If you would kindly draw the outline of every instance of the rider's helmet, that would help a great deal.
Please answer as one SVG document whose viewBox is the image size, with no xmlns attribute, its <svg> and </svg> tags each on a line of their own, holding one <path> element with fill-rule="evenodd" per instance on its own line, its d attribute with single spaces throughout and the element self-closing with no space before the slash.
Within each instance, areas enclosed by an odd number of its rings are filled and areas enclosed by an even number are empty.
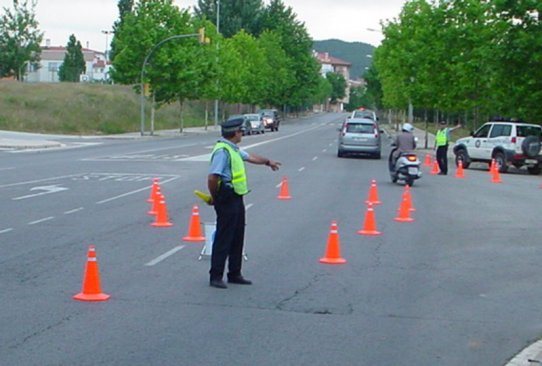
<svg viewBox="0 0 542 366">
<path fill-rule="evenodd" d="M 414 128 L 410 123 L 404 123 L 402 126 L 402 130 L 403 132 L 407 132 L 409 133 L 413 132 Z"/>
</svg>

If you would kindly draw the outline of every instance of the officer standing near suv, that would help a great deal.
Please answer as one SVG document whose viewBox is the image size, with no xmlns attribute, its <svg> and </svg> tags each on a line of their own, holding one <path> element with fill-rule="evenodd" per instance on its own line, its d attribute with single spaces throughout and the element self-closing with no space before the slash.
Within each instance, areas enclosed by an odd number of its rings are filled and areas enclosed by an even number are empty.
<svg viewBox="0 0 542 366">
<path fill-rule="evenodd" d="M 436 159 L 438 163 L 440 172 L 437 174 L 442 175 L 447 175 L 448 169 L 448 146 L 450 137 L 450 133 L 461 126 L 459 123 L 455 127 L 449 128 L 446 127 L 446 121 L 443 120 L 439 122 L 441 127 L 437 132 L 435 136 L 436 155 Z"/>
<path fill-rule="evenodd" d="M 245 208 L 243 200 L 243 196 L 249 192 L 247 181 L 244 161 L 261 165 L 266 165 L 274 171 L 278 170 L 281 163 L 255 154 L 249 153 L 239 148 L 237 144 L 241 141 L 242 133 L 241 129 L 243 122 L 243 118 L 235 118 L 222 123 L 221 128 L 222 138 L 218 140 L 212 152 L 211 160 L 208 177 L 208 188 L 212 198 L 209 204 L 213 205 L 217 216 L 217 222 L 211 258 L 210 279 L 210 286 L 223 289 L 228 288 L 223 279 L 226 260 L 228 260 L 228 283 L 249 285 L 253 283 L 244 278 L 241 272 L 245 227 Z"/>
</svg>

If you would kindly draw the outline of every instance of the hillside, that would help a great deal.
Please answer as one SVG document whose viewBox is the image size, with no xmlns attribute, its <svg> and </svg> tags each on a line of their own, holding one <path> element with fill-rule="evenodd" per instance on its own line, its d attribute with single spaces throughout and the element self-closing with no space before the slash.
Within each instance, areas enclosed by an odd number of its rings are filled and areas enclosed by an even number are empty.
<svg viewBox="0 0 542 366">
<path fill-rule="evenodd" d="M 375 47 L 369 44 L 360 42 L 347 42 L 335 39 L 326 40 L 314 41 L 313 46 L 314 50 L 321 52 L 327 52 L 333 56 L 352 63 L 352 66 L 350 70 L 350 75 L 352 79 L 357 79 L 361 77 L 365 71 L 365 67 L 369 67 L 373 59 L 366 55 L 373 55 Z"/>
</svg>

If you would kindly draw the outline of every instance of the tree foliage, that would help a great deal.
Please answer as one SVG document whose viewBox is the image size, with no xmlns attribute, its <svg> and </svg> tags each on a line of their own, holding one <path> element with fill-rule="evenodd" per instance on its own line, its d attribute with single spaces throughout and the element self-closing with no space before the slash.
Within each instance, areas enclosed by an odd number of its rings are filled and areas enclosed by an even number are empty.
<svg viewBox="0 0 542 366">
<path fill-rule="evenodd" d="M 527 0 L 512 1 L 506 0 L 454 0 L 438 1 L 412 0 L 405 4 L 398 18 L 383 25 L 384 40 L 375 53 L 375 63 L 383 92 L 383 103 L 386 107 L 403 109 L 411 100 L 416 108 L 434 110 L 457 116 L 470 116 L 475 123 L 484 116 L 501 115 L 536 121 L 542 120 L 542 70 L 539 65 L 542 60 L 542 6 L 539 1 Z"/>
<path fill-rule="evenodd" d="M 119 33 L 124 23 L 124 19 L 125 19 L 127 15 L 132 13 L 134 5 L 134 0 L 119 0 L 118 2 L 119 18 L 114 22 L 113 27 L 113 33 L 115 34 Z M 113 60 L 116 55 L 117 49 L 117 45 L 116 38 L 114 35 L 111 41 L 111 47 L 109 53 L 109 60 Z"/>
<path fill-rule="evenodd" d="M 69 36 L 69 41 L 66 48 L 66 52 L 63 63 L 59 68 L 58 73 L 60 81 L 76 82 L 80 82 L 80 75 L 86 72 L 86 64 L 85 62 L 81 44 L 76 38 L 73 34 Z"/>
<path fill-rule="evenodd" d="M 330 102 L 333 104 L 337 103 L 337 101 L 345 97 L 346 93 L 346 89 L 347 83 L 343 75 L 338 73 L 332 72 L 326 73 L 326 78 L 331 86 Z"/>
<path fill-rule="evenodd" d="M 215 0 L 198 0 L 198 5 L 194 10 L 197 17 L 204 18 L 212 22 L 219 30 L 222 35 L 226 38 L 231 38 L 242 30 L 251 35 L 257 35 L 260 30 L 260 17 L 262 13 L 263 3 L 261 0 L 230 0 L 218 2 Z M 219 11 L 219 23 L 217 26 L 217 10 Z M 220 9 L 216 9 L 219 2 L 220 4 Z"/>
<path fill-rule="evenodd" d="M 25 66 L 29 63 L 35 65 L 39 62 L 41 53 L 40 44 L 44 35 L 38 28 L 39 25 L 35 17 L 35 9 L 37 2 L 34 0 L 30 1 L 26 0 L 13 0 L 13 9 L 4 7 L 2 16 L 0 18 L 0 78 L 14 76 L 19 80 L 24 76 Z"/>
</svg>

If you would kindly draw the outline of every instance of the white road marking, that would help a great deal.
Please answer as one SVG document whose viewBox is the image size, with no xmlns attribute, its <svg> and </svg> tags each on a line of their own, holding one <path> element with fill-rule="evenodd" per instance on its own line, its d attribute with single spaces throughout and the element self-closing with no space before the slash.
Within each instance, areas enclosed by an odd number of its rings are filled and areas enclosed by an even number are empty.
<svg viewBox="0 0 542 366">
<path fill-rule="evenodd" d="M 302 172 L 305 168 L 306 167 L 302 167 L 297 170 L 300 172 Z"/>
<path fill-rule="evenodd" d="M 54 216 L 50 216 L 50 217 L 43 218 L 35 221 L 29 222 L 28 225 L 32 225 L 40 223 L 47 221 L 53 220 L 55 218 Z"/>
<path fill-rule="evenodd" d="M 56 185 L 51 185 L 49 186 L 44 186 L 34 187 L 30 188 L 30 191 L 40 191 L 42 192 L 27 195 L 18 197 L 12 198 L 12 200 L 20 200 L 39 196 L 64 191 L 69 189 L 67 188 Z"/>
<path fill-rule="evenodd" d="M 531 345 L 526 348 L 516 356 L 508 363 L 504 366 L 522 366 L 526 365 L 535 364 L 535 362 L 541 363 L 542 361 L 539 359 L 542 352 L 542 341 L 538 341 Z"/>
<path fill-rule="evenodd" d="M 326 148 L 321 151 L 325 153 L 326 151 L 327 153 L 327 148 Z"/>
<path fill-rule="evenodd" d="M 255 204 L 251 203 L 246 205 L 245 210 L 247 210 L 251 208 L 251 207 Z"/>
<path fill-rule="evenodd" d="M 153 266 L 164 260 L 168 257 L 179 251 L 185 247 L 184 245 L 180 245 L 182 246 L 178 246 L 163 254 L 154 259 L 149 262 L 144 265 L 146 266 Z"/>
<path fill-rule="evenodd" d="M 315 157 L 314 156 L 312 160 L 315 161 L 319 158 L 316 156 Z"/>
<path fill-rule="evenodd" d="M 64 212 L 65 215 L 71 214 L 82 210 L 85 208 L 82 207 L 81 207 L 67 211 Z"/>
<path fill-rule="evenodd" d="M 5 168 L 0 168 L 0 171 L 5 170 L 12 170 L 16 168 L 14 167 L 7 167 Z"/>
<path fill-rule="evenodd" d="M 6 233 L 11 231 L 14 229 L 12 228 L 8 228 L 6 229 L 0 230 L 0 234 Z"/>
<path fill-rule="evenodd" d="M 30 181 L 26 181 L 22 182 L 0 185 L 0 188 L 4 188 L 9 187 L 23 185 L 36 183 L 49 181 L 54 180 L 58 180 L 68 178 L 76 177 L 82 175 L 80 174 L 73 174 L 71 175 L 61 176 L 43 179 Z"/>
</svg>

